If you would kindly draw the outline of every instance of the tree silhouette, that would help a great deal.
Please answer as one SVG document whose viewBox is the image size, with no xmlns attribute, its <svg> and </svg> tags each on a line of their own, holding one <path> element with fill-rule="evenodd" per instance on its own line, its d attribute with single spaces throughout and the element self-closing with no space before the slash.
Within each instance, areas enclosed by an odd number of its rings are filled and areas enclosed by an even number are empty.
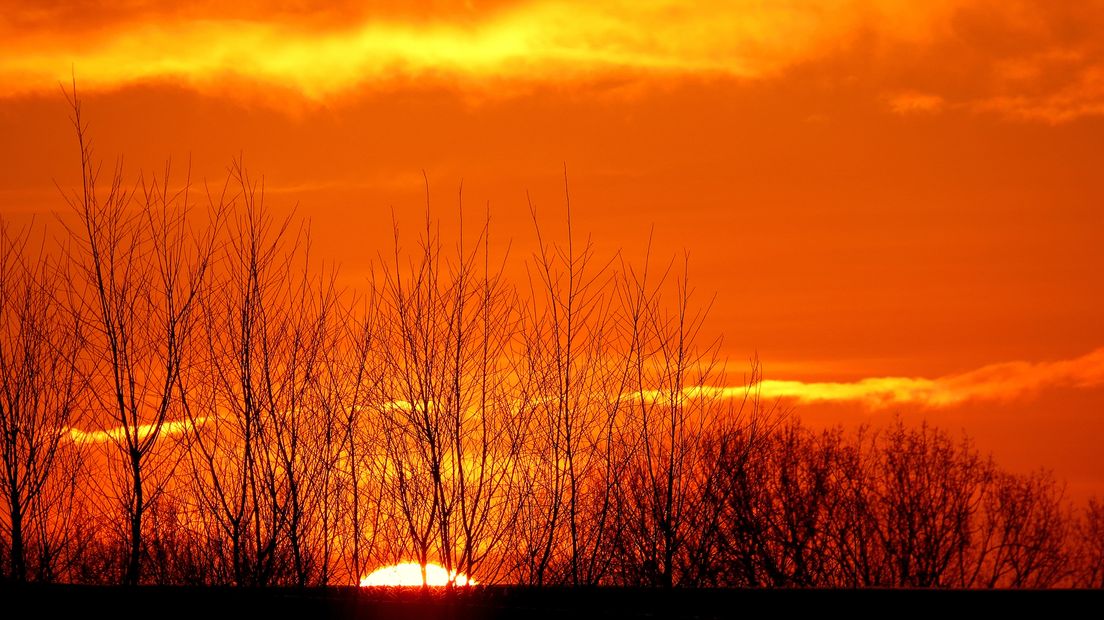
<svg viewBox="0 0 1104 620">
<path fill-rule="evenodd" d="M 78 292 L 84 304 L 82 312 L 89 335 L 89 376 L 99 415 L 97 420 L 114 450 L 109 495 L 119 502 L 128 523 L 125 582 L 133 584 L 141 580 L 143 517 L 165 487 L 176 461 L 161 447 L 166 423 L 177 406 L 176 391 L 182 391 L 182 367 L 196 322 L 195 301 L 202 286 L 213 249 L 216 227 L 194 228 L 190 225 L 190 189 L 187 179 L 183 190 L 172 189 L 169 165 L 161 178 L 141 179 L 133 190 L 125 189 L 121 161 L 116 166 L 105 193 L 99 187 L 99 164 L 93 160 L 93 151 L 81 113 L 81 104 L 73 91 L 70 100 L 81 158 L 81 190 L 68 200 L 79 221 L 79 230 L 73 230 L 74 262 L 82 278 Z"/>
<path fill-rule="evenodd" d="M 740 379 L 730 376 L 716 341 L 706 338 L 709 302 L 693 291 L 687 255 L 665 262 L 654 258 L 651 239 L 637 264 L 576 231 L 568 194 L 565 235 L 557 238 L 529 202 L 537 249 L 526 258 L 493 252 L 490 211 L 471 224 L 460 193 L 452 238 L 427 202 L 415 244 L 404 249 L 396 216 L 391 251 L 378 254 L 368 278 L 348 281 L 312 253 L 309 224 L 266 203 L 263 185 L 236 160 L 222 183 L 197 201 L 188 176 L 178 188 L 166 172 L 126 182 L 121 161 L 102 179 L 76 93 L 69 93 L 82 170 L 59 244 L 32 245 L 38 230 L 0 228 L 0 567 L 8 580 L 270 586 L 353 585 L 378 566 L 415 561 L 427 581 L 429 564 L 488 583 L 577 586 L 1034 588 L 1104 586 L 1104 512 L 1098 499 L 1076 508 L 1051 474 L 1006 472 L 969 441 L 924 423 L 893 422 L 854 429 L 806 427 L 785 403 L 761 399 L 762 368 L 755 358 Z"/>
<path fill-rule="evenodd" d="M 1 523 L 9 540 L 10 577 L 18 582 L 26 580 L 31 567 L 40 579 L 50 579 L 56 572 L 55 561 L 67 543 L 66 511 L 72 499 L 78 446 L 69 441 L 69 430 L 76 421 L 80 399 L 84 396 L 78 364 L 82 341 L 79 320 L 67 305 L 66 281 L 58 266 L 43 250 L 30 247 L 30 230 L 12 233 L 0 219 L 0 483 L 5 511 Z"/>
</svg>

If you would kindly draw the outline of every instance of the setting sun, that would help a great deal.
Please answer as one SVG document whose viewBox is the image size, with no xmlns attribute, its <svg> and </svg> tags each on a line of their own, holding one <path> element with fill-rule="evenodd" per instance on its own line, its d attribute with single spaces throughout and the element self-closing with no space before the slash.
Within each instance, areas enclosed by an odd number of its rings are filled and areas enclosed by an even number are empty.
<svg viewBox="0 0 1104 620">
<path fill-rule="evenodd" d="M 444 567 L 431 563 L 427 564 L 425 568 L 424 581 L 421 565 L 414 562 L 407 562 L 380 568 L 363 578 L 359 584 L 363 587 L 415 587 L 425 585 L 435 587 L 443 587 L 452 584 L 458 586 L 475 585 L 475 581 L 470 579 L 465 575 L 447 571 Z"/>
</svg>

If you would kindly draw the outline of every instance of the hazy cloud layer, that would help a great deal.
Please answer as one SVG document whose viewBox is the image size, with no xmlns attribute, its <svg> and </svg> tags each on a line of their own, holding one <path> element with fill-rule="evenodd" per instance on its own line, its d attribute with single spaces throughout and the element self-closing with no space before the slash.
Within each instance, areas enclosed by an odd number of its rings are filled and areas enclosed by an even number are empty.
<svg viewBox="0 0 1104 620">
<path fill-rule="evenodd" d="M 836 0 L 813 7 L 804 3 L 736 1 L 707 5 L 660 1 L 589 3 L 538 1 L 477 12 L 444 11 L 436 18 L 384 11 L 340 24 L 302 22 L 293 15 L 261 13 L 233 18 L 201 14 L 171 15 L 153 10 L 126 12 L 91 29 L 72 17 L 57 16 L 57 28 L 49 20 L 35 19 L 38 29 L 9 30 L 8 49 L 0 63 L 0 78 L 9 92 L 52 88 L 74 68 L 90 87 L 109 88 L 141 80 L 172 79 L 201 87 L 233 77 L 291 88 L 311 98 L 320 98 L 366 84 L 425 77 L 470 80 L 568 81 L 612 70 L 706 73 L 750 77 L 764 75 L 801 59 L 871 23 L 892 19 L 904 35 L 922 27 L 938 9 L 905 10 L 906 2 L 879 3 L 878 7 L 854 0 Z"/>
<path fill-rule="evenodd" d="M 652 0 L 583 3 L 537 0 L 528 2 L 463 2 L 339 4 L 316 8 L 305 2 L 243 3 L 227 10 L 222 3 L 125 2 L 106 8 L 97 3 L 13 3 L 0 19 L 0 92 L 10 95 L 53 91 L 75 71 L 85 89 L 113 89 L 140 82 L 166 81 L 204 90 L 225 91 L 274 88 L 319 100 L 367 88 L 397 88 L 414 81 L 436 80 L 471 89 L 506 92 L 536 83 L 567 84 L 611 75 L 755 78 L 782 76 L 789 66 L 822 62 L 840 76 L 865 80 L 883 92 L 889 111 L 905 115 L 963 109 L 1055 123 L 1104 113 L 1104 46 L 1097 35 L 1104 27 L 1104 3 L 1094 0 L 1074 3 L 1021 0 L 1002 2 L 955 0 L 832 0 L 817 2 L 735 0 L 699 3 Z M 852 60 L 832 65 L 836 56 Z"/>
</svg>

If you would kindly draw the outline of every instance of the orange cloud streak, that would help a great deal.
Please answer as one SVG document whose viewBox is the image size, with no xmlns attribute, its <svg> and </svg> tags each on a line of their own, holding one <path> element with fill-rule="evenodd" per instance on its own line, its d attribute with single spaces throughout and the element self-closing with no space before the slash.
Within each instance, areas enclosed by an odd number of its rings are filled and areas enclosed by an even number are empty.
<svg viewBox="0 0 1104 620">
<path fill-rule="evenodd" d="M 883 408 L 896 405 L 913 404 L 936 408 L 953 406 L 972 400 L 1009 400 L 1050 387 L 1064 387 L 1089 388 L 1104 385 L 1104 347 L 1074 359 L 1045 362 L 1014 361 L 988 365 L 971 371 L 936 378 L 900 377 L 873 377 L 851 382 L 805 382 L 793 380 L 761 380 L 749 390 L 749 386 L 711 386 L 687 388 L 684 393 L 685 397 L 742 398 L 752 392 L 765 399 L 792 399 L 798 402 L 858 402 L 873 408 Z M 123 428 L 93 431 L 70 428 L 66 431 L 71 440 L 79 444 L 98 443 L 121 439 Z M 194 427 L 188 419 L 165 422 L 160 432 L 171 435 L 183 433 Z M 669 398 L 668 392 L 649 391 L 642 395 L 648 400 L 663 400 Z M 384 410 L 411 406 L 403 400 L 383 404 Z M 153 425 L 141 425 L 139 435 L 145 438 L 153 429 Z M 206 417 L 196 421 L 202 425 Z"/>
<path fill-rule="evenodd" d="M 935 378 L 899 377 L 885 377 L 867 378 L 852 382 L 805 382 L 789 380 L 763 380 L 754 387 L 761 397 L 769 399 L 783 398 L 804 402 L 858 402 L 874 408 L 911 404 L 937 408 L 953 406 L 972 400 L 1009 400 L 1052 387 L 1090 388 L 1104 384 L 1104 347 L 1077 358 L 1050 362 L 1016 361 L 989 365 L 968 372 Z M 700 388 L 705 395 L 718 398 L 742 398 L 747 392 L 747 386 L 714 387 Z"/>
<path fill-rule="evenodd" d="M 913 92 L 901 92 L 888 98 L 889 106 L 893 112 L 904 115 L 913 114 L 928 114 L 937 112 L 943 109 L 946 103 L 941 96 L 932 94 Z"/>
<path fill-rule="evenodd" d="M 125 432 L 122 426 L 104 430 L 87 431 L 75 428 L 66 428 L 66 434 L 71 441 L 78 444 L 91 444 L 122 440 Z M 160 433 L 167 435 L 179 435 L 194 427 L 190 420 L 177 420 L 175 421 L 167 421 L 160 427 Z M 137 429 L 139 439 L 143 439 L 149 436 L 157 427 L 152 424 L 142 424 Z M 201 425 L 207 418 L 200 418 L 196 422 Z"/>
</svg>

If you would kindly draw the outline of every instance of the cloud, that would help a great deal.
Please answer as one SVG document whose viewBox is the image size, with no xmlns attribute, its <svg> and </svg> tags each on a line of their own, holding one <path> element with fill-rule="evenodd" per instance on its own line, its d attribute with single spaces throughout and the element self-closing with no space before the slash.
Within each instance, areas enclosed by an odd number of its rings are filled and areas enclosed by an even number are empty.
<svg viewBox="0 0 1104 620">
<path fill-rule="evenodd" d="M 1104 66 L 1086 69 L 1075 79 L 1051 92 L 1036 94 L 1001 95 L 983 99 L 975 103 L 975 109 L 997 112 L 1007 116 L 1024 120 L 1039 121 L 1051 124 L 1059 124 L 1088 116 L 1104 116 Z"/>
<path fill-rule="evenodd" d="M 78 444 L 90 444 L 121 441 L 125 436 L 123 427 L 110 428 L 112 429 L 88 431 L 75 428 L 66 428 L 66 434 L 71 441 Z M 190 420 L 177 420 L 175 421 L 167 421 L 160 427 L 160 433 L 164 435 L 179 435 L 194 427 Z M 146 439 L 156 428 L 154 424 L 144 424 L 137 427 L 137 431 L 139 440 Z M 200 418 L 195 421 L 202 425 L 206 420 L 206 418 Z"/>
<path fill-rule="evenodd" d="M 1079 2 L 1054 2 L 1046 0 L 977 0 L 960 4 L 950 18 L 931 30 L 931 36 L 917 45 L 895 46 L 880 60 L 880 75 L 897 89 L 879 85 L 884 91 L 931 95 L 942 99 L 941 109 L 998 115 L 1009 120 L 1059 124 L 1104 114 L 1104 40 L 1098 35 L 1104 28 L 1104 0 L 1086 0 Z M 905 96 L 893 110 L 899 113 L 930 111 L 909 105 L 925 101 Z"/>
<path fill-rule="evenodd" d="M 919 114 L 930 114 L 942 110 L 946 103 L 942 96 L 928 93 L 910 92 L 901 92 L 888 97 L 888 103 L 892 111 L 900 115 Z"/>
<path fill-rule="evenodd" d="M 1011 400 L 1049 388 L 1062 387 L 1089 388 L 1104 385 L 1104 347 L 1075 359 L 1045 362 L 1016 361 L 989 365 L 968 372 L 935 378 L 903 377 L 884 377 L 866 378 L 851 382 L 805 382 L 793 380 L 764 380 L 752 386 L 752 391 L 765 399 L 791 399 L 799 403 L 832 402 L 857 402 L 876 409 L 909 404 L 937 408 L 955 406 L 969 401 L 988 400 Z M 688 397 L 702 394 L 716 398 L 743 398 L 748 392 L 749 386 L 711 386 L 689 390 Z M 653 393 L 646 396 L 653 399 L 659 396 Z"/>
<path fill-rule="evenodd" d="M 88 0 L 62 3 L 16 3 L 0 16 L 0 97 L 56 92 L 58 82 L 68 82 L 74 71 L 84 91 L 114 90 L 136 84 L 166 83 L 220 95 L 244 95 L 274 102 L 318 102 L 365 91 L 391 92 L 415 85 L 444 85 L 482 96 L 530 92 L 537 86 L 622 83 L 653 85 L 657 78 L 752 79 L 805 79 L 811 66 L 817 83 L 855 86 L 883 96 L 889 112 L 902 115 L 968 112 L 995 114 L 1016 121 L 1063 123 L 1104 113 L 1104 0 L 1059 3 L 1045 0 L 824 0 L 818 2 L 743 0 L 613 0 L 587 3 L 562 0 L 496 0 L 492 3 L 454 0 L 311 3 L 296 0 L 190 3 L 138 0 L 106 5 Z"/>
<path fill-rule="evenodd" d="M 85 89 L 110 89 L 141 82 L 166 80 L 203 89 L 242 81 L 290 89 L 310 99 L 321 99 L 364 86 L 378 86 L 432 78 L 498 88 L 502 83 L 571 81 L 619 71 L 668 74 L 697 74 L 753 78 L 773 74 L 854 37 L 860 31 L 881 23 L 901 39 L 921 38 L 954 2 L 834 0 L 816 3 L 739 0 L 693 3 L 670 0 L 641 0 L 588 3 L 541 0 L 470 14 L 453 11 L 436 18 L 388 13 L 354 16 L 351 22 L 314 24 L 283 13 L 228 17 L 211 14 L 174 14 L 156 10 L 102 17 L 86 26 L 73 14 L 53 15 L 56 24 L 39 14 L 10 16 L 10 23 L 34 23 L 37 28 L 8 28 L 0 48 L 0 85 L 4 94 L 53 91 L 75 71 Z M 98 12 L 85 6 L 90 18 Z"/>
<path fill-rule="evenodd" d="M 1104 346 L 1074 359 L 1043 362 L 1016 361 L 991 364 L 971 371 L 934 378 L 906 377 L 873 377 L 850 382 L 805 382 L 794 380 L 762 380 L 750 386 L 710 386 L 687 388 L 682 395 L 688 398 L 742 399 L 750 394 L 769 400 L 787 399 L 802 403 L 833 402 L 854 402 L 877 409 L 903 405 L 916 405 L 933 408 L 952 407 L 969 401 L 990 400 L 1010 400 L 1036 393 L 1047 388 L 1069 387 L 1085 389 L 1104 385 Z M 69 428 L 66 433 L 73 442 L 82 444 L 116 441 L 123 437 L 123 428 L 92 431 Z M 194 426 L 189 420 L 166 421 L 160 432 L 170 435 L 181 434 Z M 412 407 L 408 401 L 396 400 L 379 405 L 380 412 Z M 648 391 L 638 395 L 649 401 L 662 401 L 670 397 L 670 392 Z M 153 430 L 153 425 L 141 425 L 137 431 L 143 439 Z M 202 425 L 208 418 L 199 418 L 196 423 Z"/>
</svg>

